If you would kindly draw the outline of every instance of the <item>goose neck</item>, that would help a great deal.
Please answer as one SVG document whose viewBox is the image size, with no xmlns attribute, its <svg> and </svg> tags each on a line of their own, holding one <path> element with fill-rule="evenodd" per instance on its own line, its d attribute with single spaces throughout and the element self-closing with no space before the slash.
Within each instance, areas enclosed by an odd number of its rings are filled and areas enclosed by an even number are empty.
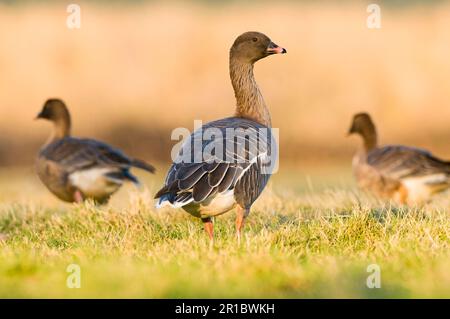
<svg viewBox="0 0 450 319">
<path fill-rule="evenodd" d="M 64 138 L 70 136 L 71 127 L 70 118 L 62 118 L 55 121 L 52 135 L 51 135 L 49 140 L 50 142 L 56 140 Z"/>
<path fill-rule="evenodd" d="M 253 63 L 240 61 L 231 57 L 230 60 L 230 76 L 236 99 L 236 116 L 253 120 L 268 127 L 271 127 L 271 119 L 270 114 L 263 97 L 256 82 L 253 71 Z"/>
</svg>

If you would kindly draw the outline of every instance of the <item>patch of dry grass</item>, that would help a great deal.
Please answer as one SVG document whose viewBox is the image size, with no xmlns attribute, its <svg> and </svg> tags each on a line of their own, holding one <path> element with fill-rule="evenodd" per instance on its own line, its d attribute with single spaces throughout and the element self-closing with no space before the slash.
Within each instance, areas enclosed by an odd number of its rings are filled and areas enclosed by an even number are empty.
<svg viewBox="0 0 450 319">
<path fill-rule="evenodd" d="M 6 237 L 0 243 L 0 297 L 192 297 L 284 297 L 293 298 L 316 297 L 450 297 L 449 253 L 450 237 L 449 194 L 438 197 L 429 206 L 412 208 L 389 206 L 355 191 L 345 174 L 335 172 L 335 178 L 330 174 L 328 183 L 318 175 L 310 175 L 309 181 L 300 175 L 276 176 L 255 206 L 248 220 L 242 246 L 237 246 L 234 231 L 234 213 L 229 213 L 216 219 L 216 241 L 214 249 L 210 249 L 200 221 L 179 210 L 166 209 L 155 211 L 151 197 L 161 177 L 147 184 L 149 189 L 138 192 L 131 189 L 121 191 L 107 207 L 97 207 L 89 203 L 81 205 L 65 205 L 58 202 L 41 187 L 35 185 L 37 192 L 28 200 L 0 199 L 0 232 Z M 366 285 L 367 266 L 374 263 L 380 265 L 382 288 L 369 290 Z M 67 266 L 73 262 L 81 266 L 81 289 L 66 288 Z M 14 180 L 18 184 L 35 184 L 27 175 L 16 173 Z M 295 179 L 299 188 L 291 187 Z"/>
<path fill-rule="evenodd" d="M 129 185 L 114 196 L 109 206 L 69 205 L 59 202 L 40 184 L 29 165 L 26 169 L 7 168 L 0 171 L 0 297 L 421 297 L 450 297 L 449 213 L 450 199 L 446 192 L 425 207 L 396 207 L 375 200 L 355 190 L 348 169 L 334 168 L 340 158 L 349 163 L 354 141 L 343 139 L 353 112 L 365 110 L 374 114 L 383 142 L 412 144 L 430 149 L 442 158 L 448 157 L 450 70 L 450 15 L 447 4 L 394 10 L 382 7 L 382 30 L 366 29 L 366 6 L 353 1 L 340 6 L 331 2 L 300 4 L 293 1 L 213 6 L 198 4 L 147 2 L 127 7 L 82 3 L 82 29 L 69 31 L 65 26 L 66 7 L 55 4 L 0 6 L 0 163 L 31 163 L 39 144 L 46 140 L 47 129 L 31 120 L 48 96 L 64 97 L 72 111 L 75 135 L 101 137 L 133 154 L 164 160 L 156 177 L 143 175 L 146 187 L 138 192 Z M 181 211 L 154 211 L 152 195 L 161 183 L 168 162 L 169 130 L 181 126 L 192 127 L 193 119 L 211 120 L 232 114 L 234 101 L 228 77 L 228 49 L 237 34 L 250 29 L 263 31 L 289 50 L 287 55 L 267 58 L 256 66 L 256 75 L 273 115 L 274 126 L 280 128 L 280 168 L 249 217 L 242 247 L 235 245 L 233 212 L 216 219 L 216 246 L 211 250 L 200 222 Z M 66 288 L 67 266 L 72 263 L 81 265 L 82 289 Z M 374 263 L 381 267 L 382 289 L 367 289 L 367 265 Z M 313 160 L 313 168 L 304 165 Z"/>
</svg>

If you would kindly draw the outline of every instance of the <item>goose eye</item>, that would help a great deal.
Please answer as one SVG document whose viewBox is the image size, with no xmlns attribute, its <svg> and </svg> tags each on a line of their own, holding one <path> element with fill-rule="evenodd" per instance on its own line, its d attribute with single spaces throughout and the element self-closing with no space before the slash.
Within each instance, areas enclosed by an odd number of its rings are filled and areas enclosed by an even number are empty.
<svg viewBox="0 0 450 319">
<path fill-rule="evenodd" d="M 257 42 L 259 40 L 255 37 L 253 38 L 252 39 L 253 42 Z"/>
</svg>

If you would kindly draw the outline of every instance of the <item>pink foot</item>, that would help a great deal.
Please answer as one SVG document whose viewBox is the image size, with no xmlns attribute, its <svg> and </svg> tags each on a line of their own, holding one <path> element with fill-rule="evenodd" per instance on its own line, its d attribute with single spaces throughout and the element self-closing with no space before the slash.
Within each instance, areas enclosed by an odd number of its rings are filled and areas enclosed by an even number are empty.
<svg viewBox="0 0 450 319">
<path fill-rule="evenodd" d="M 81 192 L 77 190 L 78 191 L 75 191 L 74 195 L 74 199 L 76 203 L 79 203 L 83 202 L 84 199 L 82 194 Z"/>
</svg>

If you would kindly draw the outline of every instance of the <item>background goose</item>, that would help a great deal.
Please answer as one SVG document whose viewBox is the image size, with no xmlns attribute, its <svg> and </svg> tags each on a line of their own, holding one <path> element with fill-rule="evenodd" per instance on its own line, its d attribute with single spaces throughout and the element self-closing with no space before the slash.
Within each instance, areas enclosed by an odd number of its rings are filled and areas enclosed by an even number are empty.
<svg viewBox="0 0 450 319">
<path fill-rule="evenodd" d="M 37 117 L 39 119 L 46 119 L 54 123 L 53 132 L 48 142 L 43 146 L 38 155 L 36 168 L 38 176 L 48 189 L 60 199 L 69 202 L 79 202 L 89 197 L 99 203 L 105 203 L 114 192 L 118 190 L 125 180 L 138 184 L 138 179 L 130 173 L 129 169 L 134 166 L 152 173 L 155 171 L 153 166 L 140 160 L 129 158 L 119 150 L 99 141 L 91 139 L 78 139 L 70 136 L 71 123 L 69 111 L 63 101 L 56 99 L 48 99 Z"/>
<path fill-rule="evenodd" d="M 255 62 L 272 54 L 286 53 L 286 50 L 276 45 L 264 34 L 257 32 L 246 32 L 237 38 L 231 48 L 229 60 L 230 76 L 236 99 L 236 111 L 235 116 L 208 123 L 191 135 L 184 144 L 177 158 L 169 169 L 164 186 L 157 193 L 154 198 L 159 198 L 157 206 L 161 207 L 167 204 L 173 207 L 181 207 L 194 216 L 201 218 L 210 239 L 213 240 L 213 222 L 211 217 L 227 212 L 237 206 L 236 228 L 239 243 L 241 230 L 252 205 L 264 188 L 270 176 L 270 169 L 264 165 L 264 161 L 272 155 L 271 150 L 274 145 L 270 131 L 271 123 L 270 114 L 255 80 L 253 73 L 253 66 Z M 213 142 L 224 146 L 224 151 L 222 155 L 203 156 L 211 146 Z M 212 140 L 204 140 L 201 135 L 209 129 L 213 129 L 221 133 Z M 230 129 L 235 132 L 240 129 L 245 130 L 249 136 L 230 138 L 227 133 Z M 193 147 L 196 141 L 202 141 L 200 150 Z M 244 144 L 243 154 L 237 154 L 236 150 Z M 188 161 L 183 160 L 186 153 L 190 155 Z M 258 136 L 259 143 L 255 140 L 254 136 Z M 257 132 L 267 132 L 265 136 Z M 200 160 L 194 160 L 199 156 Z"/>
<path fill-rule="evenodd" d="M 450 187 L 450 162 L 438 159 L 426 150 L 398 145 L 378 146 L 376 128 L 369 115 L 365 113 L 355 114 L 348 134 L 355 133 L 361 135 L 364 144 L 353 157 L 353 167 L 356 179 L 361 188 L 369 190 L 382 197 L 391 198 L 401 203 L 416 203 L 428 200 L 432 194 L 443 191 Z"/>
</svg>

